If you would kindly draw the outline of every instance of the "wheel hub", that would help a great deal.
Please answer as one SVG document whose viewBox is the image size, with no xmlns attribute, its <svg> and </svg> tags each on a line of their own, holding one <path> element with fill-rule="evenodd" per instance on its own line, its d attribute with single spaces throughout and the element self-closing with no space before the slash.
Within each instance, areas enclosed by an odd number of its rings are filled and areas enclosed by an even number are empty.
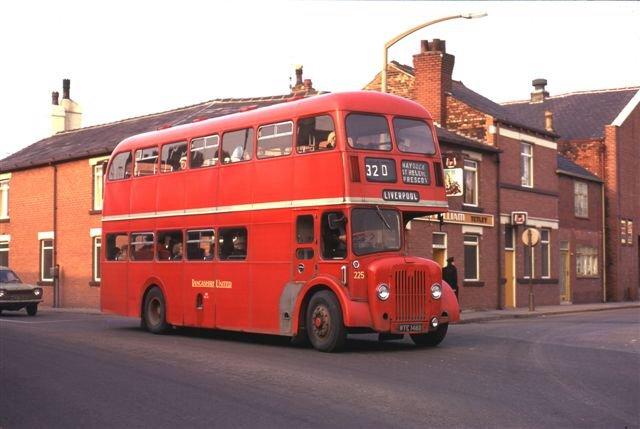
<svg viewBox="0 0 640 429">
<path fill-rule="evenodd" d="M 315 308 L 313 315 L 313 324 L 315 334 L 319 337 L 325 337 L 328 333 L 330 329 L 331 324 L 330 315 L 328 310 L 324 305 L 320 305 Z"/>
</svg>

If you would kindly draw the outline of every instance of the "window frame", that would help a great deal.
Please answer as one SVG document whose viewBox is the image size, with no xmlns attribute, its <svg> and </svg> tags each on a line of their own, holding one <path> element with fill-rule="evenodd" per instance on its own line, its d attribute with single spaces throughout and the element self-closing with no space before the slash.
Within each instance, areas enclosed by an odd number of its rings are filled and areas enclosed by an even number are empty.
<svg viewBox="0 0 640 429">
<path fill-rule="evenodd" d="M 50 283 L 54 281 L 54 277 L 52 272 L 54 265 L 55 267 L 54 254 L 55 240 L 52 238 L 48 238 L 39 240 L 39 255 L 40 277 L 40 281 Z M 45 252 L 50 250 L 51 254 L 51 258 L 52 266 L 48 268 L 49 273 L 46 273 L 46 270 L 44 266 L 45 262 Z M 51 244 L 47 246 L 46 242 L 50 242 Z"/>
<path fill-rule="evenodd" d="M 575 250 L 575 260 L 576 268 L 575 272 L 577 278 L 600 278 L 599 269 L 599 259 L 598 248 L 597 246 L 581 245 L 576 245 Z M 584 271 L 580 270 L 584 267 Z M 593 271 L 590 273 L 587 271 Z"/>
<path fill-rule="evenodd" d="M 101 236 L 92 237 L 92 281 L 95 283 L 101 283 L 101 275 L 100 262 L 102 255 L 102 247 Z"/>
<path fill-rule="evenodd" d="M 140 262 L 147 263 L 155 261 L 155 245 L 156 235 L 155 231 L 148 231 L 138 231 L 129 233 L 128 250 L 129 248 L 128 261 L 131 262 Z M 151 258 L 139 259 L 134 256 L 136 251 L 135 246 L 136 244 L 151 245 Z M 151 241 L 144 241 L 140 243 L 134 242 L 134 236 L 141 236 L 147 234 L 151 235 Z"/>
<path fill-rule="evenodd" d="M 523 279 L 535 279 L 535 246 L 529 246 L 523 245 Z M 527 273 L 527 269 L 529 267 L 531 273 Z M 529 266 L 527 268 L 527 260 L 529 260 Z"/>
<path fill-rule="evenodd" d="M 479 195 L 478 188 L 479 182 L 478 171 L 479 163 L 477 160 L 469 159 L 464 159 L 463 164 L 463 177 L 464 189 L 463 204 L 466 206 L 479 207 Z M 467 191 L 467 175 L 469 171 L 473 176 L 473 195 L 472 202 L 467 202 L 466 198 L 468 194 Z M 467 163 L 474 164 L 474 166 L 468 166 Z"/>
<path fill-rule="evenodd" d="M 464 265 L 464 277 L 463 281 L 472 282 L 476 281 L 480 281 L 480 236 L 476 234 L 463 234 L 463 240 L 464 260 L 465 260 Z M 475 278 L 468 278 L 469 274 L 467 269 L 466 247 L 475 247 L 475 268 L 476 274 Z M 467 237 L 473 237 L 473 240 L 468 240 Z"/>
<path fill-rule="evenodd" d="M 135 149 L 133 155 L 133 175 L 132 177 L 136 178 L 154 176 L 159 172 L 160 159 L 161 155 L 160 149 L 157 145 L 154 145 Z M 153 172 L 146 174 L 139 174 L 138 170 L 138 166 L 139 160 L 137 159 L 137 155 L 139 152 L 143 153 L 148 150 L 153 150 L 154 148 L 156 151 L 155 158 L 156 158 L 153 164 Z M 151 159 L 154 157 L 142 158 L 141 156 L 140 160 Z M 152 165 L 150 164 L 144 164 L 147 165 Z"/>
<path fill-rule="evenodd" d="M 10 219 L 9 204 L 9 198 L 10 184 L 9 186 L 10 179 L 4 179 L 0 181 L 0 219 Z"/>
<path fill-rule="evenodd" d="M 256 159 L 263 159 L 278 158 L 286 156 L 290 156 L 293 152 L 295 123 L 292 119 L 278 122 L 265 124 L 258 126 L 256 134 Z M 266 155 L 260 156 L 261 147 L 260 146 L 261 141 L 269 140 L 283 137 L 290 136 L 288 146 L 278 148 L 281 150 L 285 149 L 285 153 L 278 155 L 264 156 Z M 260 135 L 262 129 L 267 127 L 274 127 L 274 134 L 262 137 Z M 278 127 L 286 124 L 290 124 L 291 130 L 288 132 L 278 132 Z M 286 153 L 286 149 L 290 149 L 288 153 Z"/>
<path fill-rule="evenodd" d="M 433 131 L 429 123 L 420 118 L 401 116 L 394 116 L 391 121 L 391 124 L 393 128 L 393 136 L 395 140 L 398 151 L 402 154 L 419 155 L 423 155 L 432 156 L 436 154 L 436 138 Z M 396 120 L 400 120 L 411 121 L 419 122 L 425 125 L 431 138 L 432 146 L 432 151 L 424 152 L 418 152 L 408 151 L 402 150 L 399 144 L 398 134 L 396 127 Z"/>
<path fill-rule="evenodd" d="M 2 258 L 0 258 L 0 266 L 4 266 L 9 267 L 10 245 L 10 240 L 0 240 L 0 255 L 5 254 L 6 261 L 3 265 Z"/>
<path fill-rule="evenodd" d="M 216 228 L 210 227 L 202 227 L 198 228 L 189 229 L 185 230 L 184 237 L 185 246 L 184 247 L 184 252 L 185 256 L 184 260 L 187 262 L 208 262 L 219 259 L 216 256 L 216 252 L 218 247 L 217 242 L 217 235 Z M 203 256 L 202 258 L 191 258 L 190 255 L 189 245 L 197 242 L 199 249 L 201 241 L 203 235 L 199 234 L 197 241 L 193 239 L 189 239 L 189 233 L 201 233 L 203 232 L 212 232 L 212 241 L 213 249 L 211 253 L 211 258 L 207 259 Z"/>
<path fill-rule="evenodd" d="M 189 142 L 186 140 L 182 140 L 178 141 L 170 142 L 159 145 L 160 147 L 158 158 L 159 165 L 158 170 L 160 174 L 164 174 L 177 172 L 184 171 L 189 168 L 188 155 L 189 157 Z M 183 144 L 185 147 L 185 152 L 184 156 L 186 160 L 185 168 L 173 169 L 173 165 L 171 170 L 167 171 L 163 171 L 163 164 L 167 164 L 164 159 L 165 148 L 168 148 L 172 146 L 178 146 Z M 178 161 L 178 166 L 180 162 L 181 156 Z"/>
<path fill-rule="evenodd" d="M 247 261 L 249 255 L 248 248 L 248 228 L 245 226 L 230 226 L 228 227 L 222 227 L 218 228 L 218 244 L 217 249 L 218 261 L 227 262 L 240 262 Z M 221 241 L 226 236 L 224 235 L 233 231 L 244 231 L 244 236 L 245 244 L 244 255 L 240 255 L 240 257 L 231 258 L 233 251 L 224 257 L 222 257 L 223 245 Z"/>
<path fill-rule="evenodd" d="M 133 177 L 133 173 L 132 169 L 134 164 L 133 157 L 131 150 L 120 152 L 111 157 L 111 161 L 109 165 L 109 171 L 107 171 L 107 180 L 112 181 L 126 180 Z M 111 177 L 111 172 L 114 167 L 115 160 L 122 155 L 126 155 L 124 154 L 128 154 L 129 158 L 129 169 L 124 171 L 122 177 L 118 177 L 114 178 Z M 127 165 L 126 160 L 125 162 L 125 168 Z"/>
<path fill-rule="evenodd" d="M 582 181 L 574 180 L 574 216 L 580 218 L 589 219 L 589 199 L 588 184 Z M 582 202 L 583 206 L 580 205 Z"/>
<path fill-rule="evenodd" d="M 216 166 L 220 164 L 221 144 L 222 140 L 219 133 L 211 134 L 193 138 L 189 141 L 188 148 L 188 168 L 192 169 L 196 169 L 207 168 Z M 193 164 L 194 157 L 193 156 L 194 151 L 193 147 L 193 143 L 198 140 L 203 140 L 203 145 L 202 152 L 207 148 L 207 143 L 208 139 L 213 139 L 215 136 L 216 143 L 215 156 L 211 164 L 205 165 L 205 163 L 208 159 L 203 158 L 203 161 L 201 165 L 197 166 Z"/>
<path fill-rule="evenodd" d="M 337 146 L 337 138 L 336 121 L 333 115 L 329 112 L 322 113 L 298 118 L 295 123 L 295 137 L 294 141 L 295 147 L 295 152 L 298 154 L 304 154 L 327 151 L 334 150 Z M 320 118 L 323 117 L 328 117 L 331 121 L 332 129 L 327 132 L 327 140 L 315 141 L 313 142 L 313 146 L 309 149 L 300 150 L 302 148 L 309 148 L 309 145 L 300 144 L 299 140 L 301 133 L 301 123 L 306 120 L 313 118 Z M 335 141 L 332 147 L 328 145 L 328 138 L 332 132 L 334 135 Z M 325 142 L 327 143 L 324 147 L 320 145 Z M 314 127 L 314 131 L 318 131 L 318 129 Z M 323 132 L 325 130 L 319 130 Z"/>
<path fill-rule="evenodd" d="M 254 157 L 256 142 L 257 132 L 253 126 L 250 126 L 227 131 L 226 131 L 221 134 L 220 141 L 220 152 L 219 161 L 222 166 L 231 165 L 251 161 Z M 235 146 L 233 150 L 229 154 L 229 161 L 225 161 L 225 160 L 222 156 L 226 152 L 224 151 L 225 135 L 231 134 L 242 131 L 247 131 L 245 130 L 250 130 L 252 134 L 250 140 L 251 150 L 248 151 L 243 149 L 242 157 L 244 158 L 245 154 L 249 154 L 249 159 L 241 159 L 236 161 L 232 161 L 232 157 L 233 151 L 239 146 Z"/>
<path fill-rule="evenodd" d="M 540 278 L 547 279 L 551 278 L 551 230 L 547 228 L 541 228 L 540 233 L 540 258 L 541 262 L 540 271 Z M 545 261 L 546 263 L 546 273 L 545 270 Z M 546 233 L 547 236 L 546 239 L 544 238 Z"/>
<path fill-rule="evenodd" d="M 534 149 L 534 144 L 522 141 L 520 143 L 520 186 L 528 188 L 534 188 L 534 173 L 533 169 Z M 525 162 L 528 167 L 528 177 L 524 177 L 525 169 Z M 525 148 L 530 148 L 528 153 L 524 151 Z"/>
</svg>

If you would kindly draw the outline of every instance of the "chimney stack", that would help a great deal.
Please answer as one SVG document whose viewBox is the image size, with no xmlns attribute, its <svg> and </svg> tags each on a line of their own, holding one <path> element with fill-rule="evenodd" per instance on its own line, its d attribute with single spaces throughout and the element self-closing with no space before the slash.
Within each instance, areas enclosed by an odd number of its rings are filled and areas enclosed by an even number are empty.
<svg viewBox="0 0 640 429">
<path fill-rule="evenodd" d="M 553 123 L 553 113 L 550 111 L 546 110 L 544 113 L 545 117 L 545 129 L 550 132 L 555 132 L 554 126 Z"/>
<path fill-rule="evenodd" d="M 302 80 L 303 72 L 303 67 L 302 65 L 298 65 L 295 70 L 296 78 L 296 83 L 294 87 L 295 88 L 299 88 L 303 86 L 303 78 Z"/>
<path fill-rule="evenodd" d="M 445 40 L 435 39 L 431 41 L 421 40 L 421 52 L 413 57 L 415 79 L 415 83 L 412 92 L 412 98 L 422 105 L 430 112 L 433 117 L 434 121 L 442 126 L 446 126 L 446 120 L 447 116 L 446 103 L 447 95 L 451 93 L 452 81 L 452 76 L 455 60 L 453 55 L 446 53 L 446 44 Z"/>
<path fill-rule="evenodd" d="M 547 79 L 536 79 L 532 81 L 532 85 L 534 86 L 534 90 L 531 94 L 531 103 L 542 103 L 545 99 L 549 97 L 549 93 L 547 92 L 545 88 L 547 84 Z"/>
<path fill-rule="evenodd" d="M 81 118 L 82 112 L 79 104 L 70 99 L 70 79 L 63 79 L 63 97 L 61 101 L 59 99 L 59 93 L 56 91 L 52 92 L 52 112 L 51 116 L 52 120 L 52 133 L 55 134 L 61 132 L 73 130 L 81 127 Z"/>
</svg>

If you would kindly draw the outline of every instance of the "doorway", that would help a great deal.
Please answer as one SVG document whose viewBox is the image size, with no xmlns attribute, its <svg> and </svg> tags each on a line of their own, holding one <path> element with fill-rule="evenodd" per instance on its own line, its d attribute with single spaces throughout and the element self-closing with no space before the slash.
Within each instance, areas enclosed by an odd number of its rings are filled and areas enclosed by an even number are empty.
<svg viewBox="0 0 640 429">
<path fill-rule="evenodd" d="M 570 272 L 570 258 L 569 245 L 568 241 L 560 241 L 560 275 L 559 277 L 560 285 L 561 303 L 571 303 L 571 295 Z"/>
<path fill-rule="evenodd" d="M 516 277 L 515 273 L 516 271 L 515 266 L 516 262 L 515 255 L 515 234 L 514 227 L 510 225 L 505 225 L 504 258 L 504 268 L 505 290 L 505 308 L 516 308 Z"/>
<path fill-rule="evenodd" d="M 442 232 L 434 232 L 432 235 L 432 259 L 436 262 L 442 267 L 444 268 L 447 257 L 447 234 Z"/>
</svg>

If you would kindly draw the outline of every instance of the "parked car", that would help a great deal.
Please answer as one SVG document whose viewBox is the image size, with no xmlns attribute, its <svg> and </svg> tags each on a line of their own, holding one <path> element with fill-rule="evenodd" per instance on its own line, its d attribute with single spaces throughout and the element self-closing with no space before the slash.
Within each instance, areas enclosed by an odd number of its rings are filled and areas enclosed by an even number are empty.
<svg viewBox="0 0 640 429">
<path fill-rule="evenodd" d="M 6 267 L 0 266 L 0 314 L 5 310 L 17 311 L 26 308 L 28 316 L 34 316 L 37 314 L 38 304 L 42 301 L 43 295 L 43 290 L 39 287 L 23 283 L 14 271 Z"/>
</svg>

